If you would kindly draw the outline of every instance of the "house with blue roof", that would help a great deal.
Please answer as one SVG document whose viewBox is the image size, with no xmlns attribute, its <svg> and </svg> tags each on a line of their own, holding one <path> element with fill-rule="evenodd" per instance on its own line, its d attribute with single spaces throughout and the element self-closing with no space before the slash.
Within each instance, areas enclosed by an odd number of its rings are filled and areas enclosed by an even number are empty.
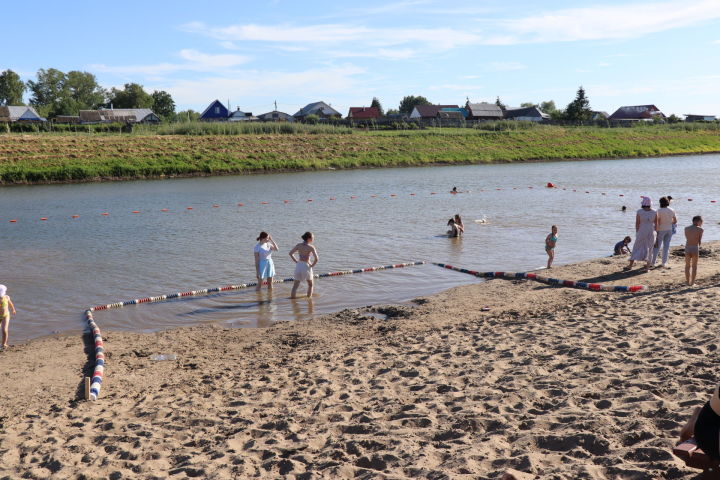
<svg viewBox="0 0 720 480">
<path fill-rule="evenodd" d="M 318 102 L 310 103 L 298 111 L 294 116 L 296 120 L 302 121 L 309 115 L 315 115 L 322 119 L 341 119 L 343 115 L 324 102 L 320 101 Z"/>
<path fill-rule="evenodd" d="M 224 106 L 220 101 L 216 99 L 203 111 L 199 118 L 200 121 L 227 121 L 230 113 L 227 107 Z"/>
</svg>

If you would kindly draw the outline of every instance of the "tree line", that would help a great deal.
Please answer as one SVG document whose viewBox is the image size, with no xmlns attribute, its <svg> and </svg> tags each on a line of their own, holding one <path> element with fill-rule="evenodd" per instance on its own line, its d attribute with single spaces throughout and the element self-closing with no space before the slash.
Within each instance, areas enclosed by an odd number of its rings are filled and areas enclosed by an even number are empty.
<svg viewBox="0 0 720 480">
<path fill-rule="evenodd" d="M 90 110 L 102 108 L 149 108 L 166 121 L 178 120 L 180 121 L 198 119 L 199 114 L 191 110 L 180 112 L 175 111 L 176 106 L 172 97 L 168 92 L 160 90 L 149 93 L 138 83 L 126 83 L 122 89 L 114 88 L 107 89 L 102 87 L 92 73 L 81 71 L 62 72 L 56 68 L 39 69 L 35 79 L 23 82 L 18 74 L 10 69 L 0 72 L 0 105 L 24 105 L 23 98 L 26 92 L 30 93 L 29 103 L 43 117 L 52 118 L 62 115 L 78 115 L 80 110 Z"/>
</svg>

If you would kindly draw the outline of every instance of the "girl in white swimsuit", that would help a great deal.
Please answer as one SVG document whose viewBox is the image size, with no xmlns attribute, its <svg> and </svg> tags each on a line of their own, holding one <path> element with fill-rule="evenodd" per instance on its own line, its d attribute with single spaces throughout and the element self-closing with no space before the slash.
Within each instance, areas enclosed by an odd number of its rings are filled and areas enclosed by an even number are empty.
<svg viewBox="0 0 720 480">
<path fill-rule="evenodd" d="M 294 282 L 291 293 L 291 298 L 296 298 L 296 293 L 301 281 L 306 281 L 308 285 L 307 298 L 312 297 L 314 285 L 314 274 L 312 269 L 317 263 L 319 259 L 316 248 L 312 244 L 314 240 L 314 235 L 310 232 L 305 232 L 302 236 L 303 242 L 296 245 L 289 253 L 290 257 L 296 264 L 294 275 Z M 313 258 L 312 263 L 310 260 L 311 254 Z M 298 253 L 298 258 L 293 254 Z"/>
</svg>

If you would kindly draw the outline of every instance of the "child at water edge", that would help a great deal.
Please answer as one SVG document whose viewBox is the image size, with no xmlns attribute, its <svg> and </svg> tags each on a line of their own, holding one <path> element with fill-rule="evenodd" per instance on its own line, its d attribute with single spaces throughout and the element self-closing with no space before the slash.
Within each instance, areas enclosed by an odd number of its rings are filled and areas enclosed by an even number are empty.
<svg viewBox="0 0 720 480">
<path fill-rule="evenodd" d="M 313 293 L 314 283 L 314 277 L 313 268 L 319 260 L 319 257 L 316 248 L 312 244 L 314 240 L 314 235 L 310 232 L 305 232 L 301 237 L 303 242 L 296 245 L 289 253 L 290 257 L 296 264 L 294 275 L 294 283 L 291 292 L 291 298 L 295 300 L 297 290 L 301 281 L 306 281 L 308 285 L 307 297 L 311 298 Z M 299 257 L 296 259 L 294 255 L 297 251 Z M 310 262 L 311 254 L 315 260 Z"/>
<path fill-rule="evenodd" d="M 256 269 L 257 285 L 256 290 L 260 292 L 263 281 L 267 278 L 268 291 L 272 291 L 273 285 L 273 278 L 275 274 L 274 264 L 271 256 L 273 251 L 278 251 L 278 246 L 267 232 L 262 231 L 257 239 L 258 242 L 254 248 L 255 265 Z"/>
<path fill-rule="evenodd" d="M 548 256 L 547 268 L 550 269 L 552 265 L 554 258 L 554 249 L 556 245 L 558 238 L 558 229 L 556 225 L 551 225 L 551 233 L 546 236 L 545 243 L 545 249 Z"/>
<path fill-rule="evenodd" d="M 622 240 L 614 245 L 614 255 L 621 255 L 630 253 L 628 246 L 632 240 L 630 236 L 627 236 Z"/>
<path fill-rule="evenodd" d="M 0 312 L 1 320 L 0 327 L 2 330 L 2 345 L 0 348 L 4 349 L 8 347 L 10 315 L 10 309 L 12 309 L 12 314 L 15 315 L 16 311 L 13 302 L 7 294 L 7 287 L 4 285 L 0 285 Z"/>
<path fill-rule="evenodd" d="M 699 251 L 704 230 L 701 228 L 703 224 L 703 220 L 701 216 L 695 216 L 692 220 L 693 224 L 685 228 L 685 235 L 686 239 L 685 248 L 685 276 L 687 284 L 692 286 L 695 282 L 697 271 L 697 267 L 699 256 Z"/>
</svg>

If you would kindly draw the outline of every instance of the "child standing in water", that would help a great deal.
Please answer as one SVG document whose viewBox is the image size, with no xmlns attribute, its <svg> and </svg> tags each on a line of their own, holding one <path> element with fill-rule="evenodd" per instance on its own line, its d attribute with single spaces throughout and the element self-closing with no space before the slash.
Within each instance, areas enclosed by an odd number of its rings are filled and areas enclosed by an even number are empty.
<svg viewBox="0 0 720 480">
<path fill-rule="evenodd" d="M 268 284 L 268 291 L 272 291 L 273 285 L 273 278 L 275 275 L 274 263 L 271 257 L 273 251 L 277 251 L 278 247 L 269 233 L 262 231 L 257 239 L 258 242 L 254 248 L 255 265 L 256 269 L 257 285 L 256 290 L 260 292 L 263 281 L 267 278 Z"/>
<path fill-rule="evenodd" d="M 558 229 L 556 225 L 551 225 L 551 233 L 546 236 L 545 243 L 545 249 L 548 256 L 547 268 L 550 269 L 552 265 L 554 258 L 554 249 L 556 245 L 558 238 Z"/>
<path fill-rule="evenodd" d="M 296 298 L 296 293 L 301 281 L 306 281 L 308 285 L 307 297 L 311 298 L 313 293 L 314 279 L 313 267 L 317 264 L 319 257 L 316 249 L 312 244 L 314 240 L 314 235 L 310 232 L 305 232 L 301 237 L 303 242 L 296 245 L 289 253 L 290 257 L 296 264 L 294 275 L 294 282 L 291 293 L 291 299 Z M 297 251 L 299 257 L 296 259 L 294 255 Z M 314 261 L 310 262 L 311 254 Z"/>
<path fill-rule="evenodd" d="M 685 275 L 687 284 L 692 286 L 695 282 L 697 271 L 697 267 L 699 256 L 699 251 L 704 230 L 701 228 L 703 224 L 703 220 L 701 216 L 695 216 L 692 220 L 693 224 L 685 228 L 685 235 L 686 239 L 685 248 Z"/>
<path fill-rule="evenodd" d="M 14 316 L 16 312 L 13 302 L 7 294 L 7 287 L 4 285 L 0 285 L 0 315 L 1 321 L 0 325 L 2 329 L 2 349 L 8 348 L 10 313 L 11 308 Z"/>
</svg>

